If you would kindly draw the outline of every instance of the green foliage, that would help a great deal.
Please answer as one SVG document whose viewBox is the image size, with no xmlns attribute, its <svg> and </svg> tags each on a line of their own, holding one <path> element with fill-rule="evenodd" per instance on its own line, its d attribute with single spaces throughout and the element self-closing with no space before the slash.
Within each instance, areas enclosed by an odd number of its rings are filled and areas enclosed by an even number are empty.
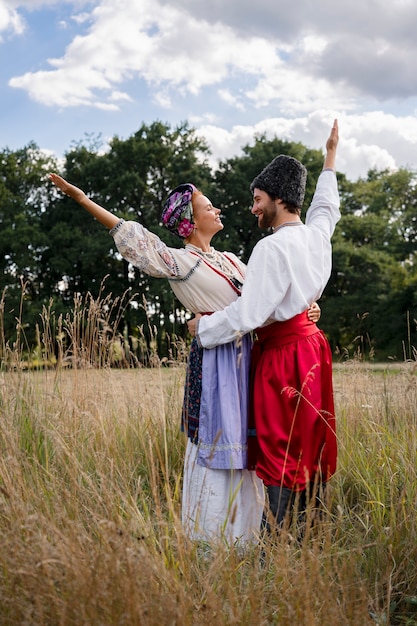
<svg viewBox="0 0 417 626">
<path fill-rule="evenodd" d="M 408 303 L 400 303 L 397 297 L 405 288 L 407 277 L 406 271 L 386 252 L 382 252 L 368 245 L 360 246 L 345 240 L 334 242 L 333 251 L 333 265 L 332 276 L 322 301 L 323 318 L 332 330 L 330 337 L 333 349 L 341 352 L 352 343 L 353 339 L 366 337 L 365 343 L 371 341 L 374 350 L 378 350 L 380 346 L 386 346 L 386 336 L 401 333 L 400 323 L 404 323 L 403 315 Z M 391 325 L 387 329 L 387 319 Z M 387 317 L 387 307 L 390 313 Z"/>
<path fill-rule="evenodd" d="M 2 293 L 7 292 L 7 306 L 4 317 L 4 329 L 10 341 L 15 338 L 16 320 L 19 316 L 22 304 L 27 304 L 26 318 L 28 326 L 34 328 L 34 323 L 41 310 L 41 302 L 45 292 L 45 286 L 41 263 L 42 256 L 48 245 L 48 238 L 42 227 L 42 220 L 49 203 L 45 183 L 46 175 L 49 170 L 56 167 L 54 160 L 42 153 L 33 142 L 22 149 L 13 152 L 5 148 L 0 154 L 0 287 Z M 25 303 L 21 303 L 22 284 L 25 284 Z M 29 330 L 29 342 L 32 337 Z"/>
<path fill-rule="evenodd" d="M 367 179 L 354 184 L 342 185 L 342 218 L 337 226 L 333 239 L 333 272 L 322 301 L 323 323 L 334 350 L 342 354 L 351 351 L 356 351 L 360 344 L 367 349 L 361 354 L 381 359 L 391 358 L 402 359 L 405 355 L 405 342 L 408 355 L 416 339 L 416 301 L 413 288 L 417 275 L 414 252 L 417 234 L 414 225 L 417 218 L 415 177 L 411 172 L 400 170 L 394 173 L 370 171 Z"/>
<path fill-rule="evenodd" d="M 4 262 L 4 277 L 2 287 L 10 284 L 9 291 L 14 289 L 14 298 L 8 297 L 7 338 L 11 339 L 15 320 L 19 315 L 19 300 L 24 282 L 25 319 L 31 319 L 26 331 L 28 347 L 35 342 L 35 321 L 44 305 L 53 297 L 57 314 L 65 314 L 77 296 L 89 293 L 96 298 L 106 277 L 106 290 L 116 299 L 129 290 L 138 292 L 138 300 L 126 310 L 120 331 L 130 338 L 138 336 L 141 328 L 150 340 L 154 323 L 161 331 L 157 336 L 161 352 L 166 354 L 172 332 L 179 332 L 181 314 L 167 282 L 154 280 L 127 265 L 117 254 L 112 239 L 103 227 L 84 212 L 70 199 L 57 192 L 52 185 L 45 184 L 46 172 L 58 169 L 52 161 L 42 162 L 32 146 L 21 153 L 4 153 L 2 164 L 3 184 L 0 188 L 0 206 L 2 221 L 0 248 Z M 169 190 L 184 180 L 190 180 L 203 187 L 210 178 L 210 168 L 203 159 L 208 148 L 185 123 L 172 130 L 167 125 L 157 122 L 148 127 L 144 125 L 131 137 L 124 141 L 113 137 L 108 153 L 100 153 L 100 142 L 74 146 L 66 155 L 63 173 L 69 180 L 86 191 L 96 201 L 126 219 L 139 219 L 169 244 L 179 245 L 159 223 L 162 203 Z M 15 231 L 20 233 L 19 237 L 12 237 Z"/>
<path fill-rule="evenodd" d="M 183 309 L 171 292 L 168 282 L 151 278 L 128 265 L 119 257 L 111 237 L 102 226 L 47 182 L 46 172 L 57 169 L 57 164 L 32 143 L 21 150 L 0 152 L 0 290 L 5 291 L 3 318 L 5 334 L 10 343 L 23 337 L 29 352 L 36 344 L 36 326 L 43 308 L 53 301 L 54 314 L 65 316 L 77 296 L 97 298 L 104 281 L 110 304 L 128 292 L 132 299 L 115 331 L 126 337 L 133 353 L 141 336 L 161 357 L 168 356 L 172 335 L 187 338 Z M 115 135 L 105 151 L 99 138 L 87 137 L 85 142 L 73 145 L 66 155 L 62 170 L 66 178 L 86 191 L 90 197 L 120 217 L 139 221 L 169 245 L 182 245 L 160 225 L 161 206 L 170 189 L 185 181 L 194 182 L 221 209 L 225 227 L 213 243 L 218 249 L 233 251 L 246 262 L 255 243 L 264 236 L 250 212 L 252 202 L 249 186 L 254 177 L 278 154 L 287 153 L 306 164 L 308 175 L 304 212 L 309 206 L 323 162 L 323 152 L 277 138 L 268 141 L 262 134 L 242 148 L 242 155 L 225 160 L 213 171 L 208 167 L 208 147 L 185 122 L 175 128 L 158 121 L 141 127 L 124 141 Z M 342 217 L 333 237 L 334 263 L 332 275 L 321 301 L 322 311 L 321 323 L 336 353 L 345 354 L 363 347 L 372 358 L 399 358 L 412 353 L 416 338 L 416 293 L 417 194 L 415 173 L 402 169 L 396 172 L 371 170 L 367 177 L 354 183 L 339 172 L 338 181 L 342 205 Z M 17 323 L 23 312 L 26 322 L 24 328 Z"/>
</svg>

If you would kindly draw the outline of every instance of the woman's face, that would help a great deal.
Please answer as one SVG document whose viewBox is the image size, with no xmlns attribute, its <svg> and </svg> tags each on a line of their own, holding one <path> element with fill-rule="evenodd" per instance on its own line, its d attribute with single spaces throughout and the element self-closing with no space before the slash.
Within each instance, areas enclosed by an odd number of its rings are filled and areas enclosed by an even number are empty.
<svg viewBox="0 0 417 626">
<path fill-rule="evenodd" d="M 206 196 L 200 194 L 193 197 L 192 203 L 193 205 L 193 218 L 197 230 L 200 234 L 209 235 L 211 236 L 218 232 L 224 228 L 220 218 L 220 210 L 214 207 Z"/>
</svg>

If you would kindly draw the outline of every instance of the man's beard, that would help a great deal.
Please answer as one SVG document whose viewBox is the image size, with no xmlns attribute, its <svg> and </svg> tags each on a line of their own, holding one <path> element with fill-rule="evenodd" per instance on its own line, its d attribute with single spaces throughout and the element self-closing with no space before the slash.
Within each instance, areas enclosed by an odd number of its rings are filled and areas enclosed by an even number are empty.
<svg viewBox="0 0 417 626">
<path fill-rule="evenodd" d="M 258 226 L 263 230 L 267 230 L 271 228 L 273 223 L 276 216 L 272 212 L 267 214 L 263 213 L 261 217 L 261 218 L 258 219 Z"/>
</svg>

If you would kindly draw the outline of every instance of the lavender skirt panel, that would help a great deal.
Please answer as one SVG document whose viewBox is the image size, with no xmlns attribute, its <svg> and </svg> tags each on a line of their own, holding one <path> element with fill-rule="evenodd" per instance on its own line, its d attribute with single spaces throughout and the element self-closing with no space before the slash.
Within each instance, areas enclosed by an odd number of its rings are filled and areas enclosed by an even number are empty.
<svg viewBox="0 0 417 626">
<path fill-rule="evenodd" d="M 198 434 L 198 464 L 213 469 L 247 469 L 248 407 L 249 381 L 249 367 L 252 342 L 250 335 L 246 335 L 238 341 L 208 349 L 203 350 L 200 406 Z"/>
</svg>

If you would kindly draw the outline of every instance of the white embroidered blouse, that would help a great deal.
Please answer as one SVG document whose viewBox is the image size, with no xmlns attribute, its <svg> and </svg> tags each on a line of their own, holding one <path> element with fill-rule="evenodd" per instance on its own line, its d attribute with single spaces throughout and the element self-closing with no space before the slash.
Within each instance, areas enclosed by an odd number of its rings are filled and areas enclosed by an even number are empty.
<svg viewBox="0 0 417 626">
<path fill-rule="evenodd" d="M 117 248 L 123 258 L 145 273 L 156 278 L 167 278 L 174 293 L 180 302 L 192 313 L 219 311 L 237 298 L 244 280 L 246 266 L 232 253 L 223 253 L 212 248 L 208 254 L 188 243 L 184 248 L 170 248 L 156 235 L 145 228 L 138 222 L 121 220 L 110 232 L 114 239 Z"/>
</svg>

